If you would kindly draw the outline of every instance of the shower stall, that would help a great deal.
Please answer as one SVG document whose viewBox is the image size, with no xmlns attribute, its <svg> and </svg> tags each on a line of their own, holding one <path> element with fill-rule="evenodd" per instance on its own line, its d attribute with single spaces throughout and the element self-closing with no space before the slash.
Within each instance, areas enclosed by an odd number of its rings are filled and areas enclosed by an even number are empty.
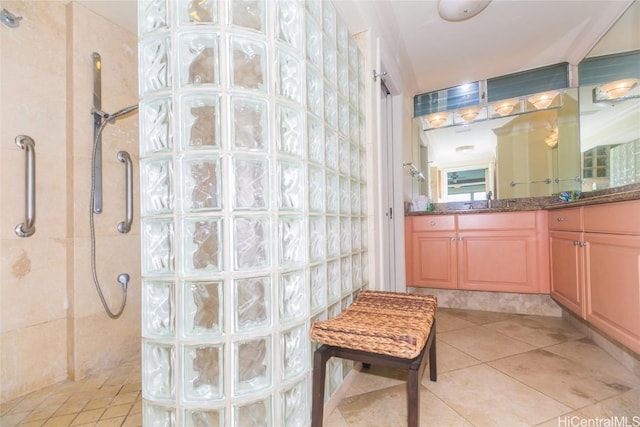
<svg viewBox="0 0 640 427">
<path fill-rule="evenodd" d="M 104 111 L 116 112 L 120 107 L 137 104 L 137 36 L 92 12 L 77 2 L 14 1 L 2 1 L 2 7 L 15 16 L 16 26 L 0 25 L 0 172 L 0 256 L 0 401 L 4 402 L 65 379 L 79 379 L 105 371 L 140 355 L 140 251 L 137 207 L 129 234 L 120 233 L 116 226 L 126 218 L 126 168 L 117 156 L 121 150 L 130 153 L 133 178 L 138 176 L 138 119 L 134 116 L 117 120 L 117 126 L 107 125 L 102 133 L 104 210 L 95 220 L 97 274 L 104 283 L 104 298 L 115 309 L 119 307 L 122 288 L 116 279 L 123 271 L 130 275 L 126 308 L 118 320 L 112 320 L 105 313 L 92 282 L 90 253 L 89 208 L 93 136 L 93 115 L 92 52 L 100 52 L 103 60 L 102 83 Z M 35 160 L 33 185 L 35 232 L 29 237 L 19 237 L 15 232 L 16 224 L 25 223 L 25 206 L 30 196 L 25 189 L 26 152 L 13 142 L 18 135 L 27 135 L 34 140 Z M 133 185 L 132 201 L 139 198 L 138 185 Z"/>
</svg>

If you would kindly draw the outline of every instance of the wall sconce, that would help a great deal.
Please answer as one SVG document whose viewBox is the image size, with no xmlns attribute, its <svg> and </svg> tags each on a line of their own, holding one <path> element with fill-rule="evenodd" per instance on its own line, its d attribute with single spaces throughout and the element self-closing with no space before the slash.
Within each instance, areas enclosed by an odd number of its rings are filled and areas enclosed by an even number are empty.
<svg viewBox="0 0 640 427">
<path fill-rule="evenodd" d="M 447 121 L 448 115 L 446 112 L 438 112 L 427 116 L 427 120 L 432 127 L 437 128 L 441 126 Z"/>
<path fill-rule="evenodd" d="M 408 162 L 404 162 L 402 167 L 409 166 L 409 170 L 411 177 L 421 182 L 425 181 L 425 177 L 422 171 L 418 170 L 414 164 Z"/>
<path fill-rule="evenodd" d="M 539 110 L 548 108 L 553 102 L 559 93 L 556 91 L 549 91 L 534 95 L 528 98 L 528 100 L 535 108 Z"/>
<path fill-rule="evenodd" d="M 517 104 L 519 104 L 520 100 L 516 98 L 513 98 L 504 100 L 496 102 L 492 105 L 495 112 L 499 115 L 503 117 L 511 114 Z"/>
<path fill-rule="evenodd" d="M 480 107 L 471 107 L 467 108 L 461 109 L 457 112 L 462 118 L 464 122 L 468 124 L 474 121 L 478 116 L 480 112 Z"/>
<path fill-rule="evenodd" d="M 625 97 L 629 92 L 632 89 L 638 84 L 638 79 L 634 78 L 630 78 L 616 81 L 601 85 L 597 89 L 605 95 L 607 99 L 615 99 Z"/>
</svg>

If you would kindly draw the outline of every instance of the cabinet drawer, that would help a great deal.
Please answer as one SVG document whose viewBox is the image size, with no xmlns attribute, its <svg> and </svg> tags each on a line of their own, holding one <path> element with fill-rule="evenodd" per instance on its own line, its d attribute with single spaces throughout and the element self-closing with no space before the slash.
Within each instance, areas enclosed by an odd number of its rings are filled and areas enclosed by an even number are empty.
<svg viewBox="0 0 640 427">
<path fill-rule="evenodd" d="M 416 216 L 412 217 L 413 221 L 413 232 L 428 231 L 432 231 L 455 230 L 455 215 L 426 215 L 424 216 Z"/>
<path fill-rule="evenodd" d="M 634 201 L 588 206 L 584 208 L 584 226 L 586 232 L 636 235 L 640 234 L 640 200 L 634 200 Z"/>
<path fill-rule="evenodd" d="M 582 231 L 584 225 L 583 218 L 583 209 L 580 207 L 576 207 L 572 208 L 562 209 L 549 211 L 548 217 L 549 230 L 570 231 Z"/>
<path fill-rule="evenodd" d="M 536 229 L 536 212 L 530 211 L 526 212 L 492 213 L 467 214 L 458 216 L 458 230 L 504 230 L 527 229 Z"/>
</svg>

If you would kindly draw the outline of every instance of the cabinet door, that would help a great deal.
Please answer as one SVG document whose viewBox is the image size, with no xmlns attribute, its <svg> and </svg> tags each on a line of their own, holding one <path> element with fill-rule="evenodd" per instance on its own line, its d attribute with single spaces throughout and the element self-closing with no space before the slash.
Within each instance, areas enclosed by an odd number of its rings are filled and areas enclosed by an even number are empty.
<svg viewBox="0 0 640 427">
<path fill-rule="evenodd" d="M 455 289 L 457 281 L 456 256 L 455 233 L 450 231 L 443 232 L 414 232 L 412 238 L 412 274 L 408 276 L 412 278 L 413 282 L 407 284 L 412 286 Z"/>
<path fill-rule="evenodd" d="M 587 301 L 586 320 L 625 345 L 635 352 L 640 354 L 640 236 L 619 236 L 613 235 L 585 233 L 586 250 L 585 255 L 585 262 Z"/>
<path fill-rule="evenodd" d="M 539 287 L 536 261 L 537 257 L 536 235 L 535 230 L 516 231 L 460 232 L 458 245 L 459 269 L 461 273 L 459 284 L 459 289 L 508 292 L 539 293 Z"/>
<path fill-rule="evenodd" d="M 558 302 L 584 319 L 586 310 L 584 286 L 583 285 L 584 251 L 582 246 L 584 237 L 582 233 L 574 232 L 551 231 L 549 234 L 550 248 L 551 283 L 551 296 Z"/>
</svg>

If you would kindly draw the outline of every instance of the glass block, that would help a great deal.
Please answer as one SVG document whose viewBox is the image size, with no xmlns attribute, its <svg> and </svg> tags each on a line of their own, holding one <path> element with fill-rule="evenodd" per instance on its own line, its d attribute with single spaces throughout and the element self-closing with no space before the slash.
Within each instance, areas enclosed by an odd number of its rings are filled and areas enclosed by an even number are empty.
<svg viewBox="0 0 640 427">
<path fill-rule="evenodd" d="M 361 212 L 361 208 L 360 204 L 361 200 L 360 191 L 360 185 L 358 185 L 356 181 L 351 181 L 351 211 L 352 215 L 359 215 Z"/>
<path fill-rule="evenodd" d="M 235 26 L 262 32 L 264 33 L 266 28 L 265 21 L 266 17 L 265 4 L 265 0 L 234 0 L 229 2 L 231 15 L 230 22 Z"/>
<path fill-rule="evenodd" d="M 340 256 L 340 223 L 338 217 L 326 217 L 326 225 L 327 255 L 330 257 Z"/>
<path fill-rule="evenodd" d="M 283 419 L 281 425 L 289 427 L 302 427 L 308 425 L 308 418 L 309 412 L 307 400 L 308 392 L 307 380 L 305 379 L 299 383 L 281 393 L 282 411 Z"/>
<path fill-rule="evenodd" d="M 348 256 L 341 258 L 341 287 L 343 296 L 351 292 L 352 285 L 352 272 L 351 257 Z"/>
<path fill-rule="evenodd" d="M 243 332 L 271 326 L 271 311 L 273 308 L 271 301 L 271 280 L 269 276 L 258 277 L 239 279 L 234 280 L 234 300 L 235 332 Z"/>
<path fill-rule="evenodd" d="M 225 414 L 224 407 L 216 410 L 208 409 L 186 409 L 184 415 L 185 427 L 221 427 L 225 425 Z"/>
<path fill-rule="evenodd" d="M 329 301 L 334 301 L 340 298 L 341 294 L 340 271 L 340 264 L 338 260 L 334 260 L 327 263 L 327 277 L 328 293 Z M 336 314 L 329 312 L 329 317 L 335 317 Z"/>
<path fill-rule="evenodd" d="M 361 259 L 362 283 L 362 287 L 366 287 L 369 283 L 369 269 L 368 265 L 369 261 L 368 257 L 367 252 L 363 252 L 362 255 Z"/>
<path fill-rule="evenodd" d="M 327 286 L 326 269 L 324 264 L 310 267 L 310 287 L 311 293 L 310 297 L 311 305 L 311 311 L 314 312 L 321 310 L 326 306 L 327 300 Z"/>
<path fill-rule="evenodd" d="M 323 41 L 323 71 L 325 80 L 331 83 L 332 87 L 336 86 L 337 70 L 337 55 L 334 43 L 332 43 L 331 38 L 325 34 Z"/>
<path fill-rule="evenodd" d="M 336 317 L 342 312 L 341 301 L 338 301 L 330 306 L 327 311 L 328 315 L 328 318 L 332 318 Z M 340 287 L 340 283 L 338 280 L 338 284 Z"/>
<path fill-rule="evenodd" d="M 175 334 L 175 289 L 174 282 L 170 281 L 149 281 L 143 280 L 142 285 L 142 332 L 144 337 L 173 337 Z"/>
<path fill-rule="evenodd" d="M 269 183 L 269 168 L 268 159 L 261 157 L 236 157 L 232 160 L 233 168 L 232 173 L 234 180 L 234 192 L 233 196 L 234 208 L 239 209 L 248 209 L 257 210 L 266 209 L 268 205 Z"/>
<path fill-rule="evenodd" d="M 363 87 L 365 82 L 367 78 L 370 78 L 370 74 L 367 73 L 366 66 L 366 62 L 363 54 L 358 47 L 357 51 L 358 55 L 358 67 L 359 81 L 360 87 Z"/>
<path fill-rule="evenodd" d="M 180 86 L 194 86 L 215 84 L 219 84 L 220 80 L 219 59 L 219 36 L 211 32 L 193 32 L 179 35 L 178 42 L 178 46 L 179 82 Z"/>
<path fill-rule="evenodd" d="M 309 210 L 315 212 L 324 212 L 324 201 L 325 197 L 324 186 L 324 173 L 322 169 L 310 166 L 308 170 L 309 200 Z"/>
<path fill-rule="evenodd" d="M 352 256 L 352 289 L 359 289 L 362 285 L 362 276 L 361 257 L 360 253 Z"/>
<path fill-rule="evenodd" d="M 221 159 L 220 155 L 203 155 L 199 156 L 186 156 L 181 159 L 182 210 L 186 212 L 193 212 L 211 210 L 220 210 L 222 207 L 222 193 L 221 186 L 222 182 Z"/>
<path fill-rule="evenodd" d="M 351 197 L 350 180 L 344 177 L 340 177 L 340 195 L 339 193 L 340 201 L 340 212 L 343 214 L 349 214 L 351 205 Z"/>
<path fill-rule="evenodd" d="M 342 254 L 349 253 L 351 252 L 351 219 L 348 217 L 340 217 L 340 248 Z"/>
<path fill-rule="evenodd" d="M 348 55 L 348 44 L 350 37 L 347 26 L 342 20 L 338 18 L 336 24 L 336 44 L 339 54 L 344 56 L 346 58 Z"/>
<path fill-rule="evenodd" d="M 246 39 L 239 37 L 231 36 L 230 68 L 231 84 L 237 87 L 265 91 L 267 90 L 266 73 L 266 67 L 267 61 L 265 44 L 251 39 Z M 242 0 L 240 0 L 236 3 L 246 3 Z M 233 3 L 235 9 L 236 0 Z"/>
<path fill-rule="evenodd" d="M 182 23 L 192 23 L 215 24 L 219 23 L 218 10 L 218 0 L 182 0 L 183 5 L 180 6 L 178 10 L 182 11 L 181 20 Z"/>
<path fill-rule="evenodd" d="M 320 165 L 323 164 L 324 158 L 324 147 L 323 128 L 322 124 L 311 116 L 307 116 L 307 128 L 308 150 L 308 160 Z"/>
<path fill-rule="evenodd" d="M 170 97 L 158 97 L 160 98 L 143 99 L 140 104 L 140 156 L 152 153 L 171 151 L 173 147 L 172 123 L 172 106 Z"/>
<path fill-rule="evenodd" d="M 336 133 L 329 129 L 325 129 L 325 157 L 326 167 L 333 170 L 338 170 L 339 160 L 339 154 L 338 139 Z"/>
<path fill-rule="evenodd" d="M 234 375 L 234 391 L 236 396 L 250 393 L 270 387 L 272 382 L 272 374 L 273 370 L 272 365 L 271 336 L 254 338 L 250 340 L 237 342 L 233 344 L 234 352 L 233 350 L 235 364 Z M 251 424 L 241 424 L 244 425 L 253 425 Z"/>
<path fill-rule="evenodd" d="M 326 242 L 325 239 L 325 226 L 324 217 L 320 216 L 309 216 L 309 254 L 311 261 L 318 261 L 324 259 L 325 255 Z"/>
<path fill-rule="evenodd" d="M 307 78 L 306 82 L 307 90 L 307 107 L 310 112 L 321 118 L 323 117 L 323 80 L 319 72 L 311 67 L 307 67 Z"/>
<path fill-rule="evenodd" d="M 235 149 L 254 150 L 258 150 L 262 151 L 268 149 L 268 113 L 266 101 L 259 99 L 255 99 L 232 97 L 231 102 L 231 106 L 232 144 Z"/>
<path fill-rule="evenodd" d="M 341 299 L 341 307 L 343 312 L 350 306 L 353 300 L 352 295 L 350 292 L 348 295 Z"/>
<path fill-rule="evenodd" d="M 358 251 L 361 249 L 362 239 L 361 240 L 362 232 L 362 228 L 361 219 L 352 216 L 351 221 L 351 231 L 352 247 L 352 251 Z"/>
<path fill-rule="evenodd" d="M 351 168 L 350 159 L 350 145 L 348 140 L 340 136 L 338 145 L 339 155 L 339 170 L 341 174 L 346 175 L 350 174 L 350 166 Z"/>
<path fill-rule="evenodd" d="M 349 89 L 349 101 L 352 106 L 357 107 L 359 106 L 359 91 L 358 76 L 357 72 L 351 70 L 348 75 Z"/>
<path fill-rule="evenodd" d="M 310 14 L 307 13 L 306 26 L 306 59 L 316 68 L 321 70 L 323 69 L 322 56 L 322 50 L 323 36 L 320 27 L 310 18 Z"/>
<path fill-rule="evenodd" d="M 326 173 L 326 211 L 330 213 L 337 213 L 339 209 L 339 183 L 338 178 L 335 174 Z"/>
<path fill-rule="evenodd" d="M 350 153 L 349 158 L 350 156 L 350 173 L 351 177 L 355 180 L 359 179 L 360 171 L 360 161 L 359 157 L 360 153 L 358 146 L 350 143 L 349 145 Z"/>
<path fill-rule="evenodd" d="M 307 366 L 307 349 L 309 340 L 307 334 L 307 328 L 305 324 L 294 328 L 287 331 L 283 331 L 280 338 L 281 342 L 281 369 L 282 381 L 287 381 L 303 374 Z"/>
<path fill-rule="evenodd" d="M 276 140 L 276 144 L 279 152 L 302 158 L 304 147 L 304 122 L 302 112 L 299 110 L 285 107 L 279 104 L 276 109 L 276 123 L 277 127 Z"/>
<path fill-rule="evenodd" d="M 304 217 L 280 217 L 279 220 L 279 264 L 282 266 L 301 265 L 306 259 L 306 246 Z"/>
<path fill-rule="evenodd" d="M 254 270 L 269 267 L 270 263 L 269 248 L 270 234 L 269 219 L 265 217 L 236 217 L 234 220 L 233 250 L 234 264 L 234 270 Z"/>
<path fill-rule="evenodd" d="M 339 95 L 345 98 L 345 99 L 349 99 L 349 70 L 347 60 L 342 56 L 338 54 L 337 61 L 337 83 L 338 87 Z"/>
<path fill-rule="evenodd" d="M 198 148 L 220 148 L 221 140 L 221 124 L 220 95 L 209 95 L 207 96 L 189 96 L 181 99 L 181 129 L 183 145 L 185 149 Z"/>
<path fill-rule="evenodd" d="M 360 83 L 358 86 L 358 109 L 360 113 L 364 115 L 366 110 L 365 103 L 366 105 L 366 94 L 364 84 Z M 364 146 L 364 116 L 360 119 L 362 120 L 360 128 L 361 140 L 361 146 Z"/>
<path fill-rule="evenodd" d="M 331 41 L 335 47 L 336 23 L 336 12 L 332 2 L 322 1 L 323 9 L 323 30 L 325 34 L 332 37 Z"/>
<path fill-rule="evenodd" d="M 174 264 L 174 228 L 172 220 L 162 219 L 142 219 L 141 242 L 143 258 L 142 265 L 142 276 L 164 275 L 171 274 L 175 271 Z"/>
<path fill-rule="evenodd" d="M 360 174 L 359 172 L 360 180 L 363 183 L 367 181 L 367 160 L 366 151 L 361 149 L 359 159 Z M 365 206 L 364 203 L 363 206 Z"/>
<path fill-rule="evenodd" d="M 171 212 L 173 208 L 174 195 L 173 188 L 173 165 L 171 157 L 143 159 L 140 162 L 140 167 L 142 202 L 141 208 L 143 217 L 145 215 L 161 214 Z"/>
<path fill-rule="evenodd" d="M 368 211 L 368 209 L 367 188 L 365 184 L 360 185 L 360 191 L 361 201 L 360 205 L 361 215 L 366 215 Z"/>
<path fill-rule="evenodd" d="M 175 378 L 174 378 L 176 366 L 174 346 L 166 344 L 159 344 L 147 342 L 143 342 L 143 389 L 145 392 L 145 398 L 158 399 L 175 399 Z"/>
<path fill-rule="evenodd" d="M 202 218 L 189 218 L 182 221 L 181 241 L 183 250 L 182 259 L 182 270 L 185 275 L 208 275 L 214 272 L 219 272 L 223 270 L 222 245 L 222 228 L 223 226 L 221 218 L 206 217 Z"/>
<path fill-rule="evenodd" d="M 322 0 L 305 0 L 305 9 L 309 12 L 310 16 L 310 18 L 316 19 L 320 19 L 322 15 Z"/>
<path fill-rule="evenodd" d="M 239 406 L 234 406 L 234 427 L 269 427 L 273 425 L 272 418 L 271 398 L 269 397 L 265 399 Z"/>
<path fill-rule="evenodd" d="M 331 358 L 327 363 L 327 370 L 326 374 L 328 383 L 328 387 L 326 387 L 327 393 L 326 392 L 327 397 L 333 396 L 338 389 L 342 383 L 343 379 L 342 368 L 342 360 L 338 358 Z"/>
<path fill-rule="evenodd" d="M 356 72 L 356 75 L 359 71 L 359 61 L 358 54 L 359 50 L 357 46 L 357 45 L 353 39 L 349 39 L 349 44 L 348 48 L 349 50 L 348 54 L 349 64 L 350 68 Z"/>
<path fill-rule="evenodd" d="M 361 248 L 363 249 L 367 249 L 368 247 L 368 226 L 367 219 L 363 217 L 361 224 L 362 222 L 361 243 Z"/>
<path fill-rule="evenodd" d="M 183 330 L 183 336 L 189 339 L 193 339 L 205 337 L 219 336 L 224 332 L 223 323 L 223 287 L 221 281 L 186 281 L 182 287 L 182 300 L 183 304 L 181 325 Z"/>
<path fill-rule="evenodd" d="M 354 107 L 352 107 L 349 118 L 349 138 L 351 143 L 356 146 L 359 146 L 359 117 Z"/>
<path fill-rule="evenodd" d="M 302 33 L 302 27 L 304 16 L 304 12 L 301 4 L 297 1 L 278 1 L 276 5 L 277 32 L 278 40 L 288 44 L 297 50 L 301 47 Z"/>
<path fill-rule="evenodd" d="M 334 87 L 325 83 L 324 88 L 324 114 L 325 120 L 328 124 L 334 128 L 337 128 L 338 124 L 338 114 L 337 93 L 335 87 Z"/>
<path fill-rule="evenodd" d="M 278 185 L 278 208 L 285 210 L 301 210 L 304 206 L 304 191 L 303 187 L 304 179 L 304 171 L 302 163 L 287 162 L 279 161 L 277 165 Z"/>
<path fill-rule="evenodd" d="M 139 33 L 141 36 L 150 32 L 165 28 L 168 26 L 167 10 L 167 0 L 143 0 L 138 2 L 138 25 Z"/>
<path fill-rule="evenodd" d="M 140 96 L 157 91 L 167 89 L 171 86 L 170 61 L 170 40 L 168 36 L 163 36 L 146 40 L 140 41 L 139 48 L 140 53 L 139 56 L 139 76 L 141 92 Z"/>
<path fill-rule="evenodd" d="M 339 97 L 338 100 L 338 127 L 342 137 L 346 138 L 347 144 L 349 137 L 349 127 L 350 123 L 349 112 L 349 105 L 345 98 Z"/>
<path fill-rule="evenodd" d="M 146 425 L 157 427 L 172 427 L 176 426 L 176 415 L 175 408 L 154 405 L 144 400 L 142 401 L 143 408 L 143 418 Z"/>
<path fill-rule="evenodd" d="M 277 73 L 275 82 L 277 95 L 281 96 L 287 99 L 298 103 L 302 103 L 302 92 L 301 85 L 303 80 L 302 65 L 301 61 L 294 56 L 282 50 L 278 50 L 277 55 L 277 63 L 276 67 Z M 279 2 L 278 5 L 284 4 L 283 2 Z"/>
<path fill-rule="evenodd" d="M 184 390 L 184 398 L 185 402 L 192 401 L 207 401 L 223 398 L 223 375 L 224 371 L 223 362 L 223 345 L 197 345 L 195 346 L 185 346 L 183 352 L 183 374 L 182 379 Z"/>
<path fill-rule="evenodd" d="M 302 319 L 306 316 L 307 312 L 306 282 L 304 269 L 281 274 L 280 279 L 280 289 L 279 293 L 280 299 L 279 303 L 281 324 L 285 324 L 295 320 Z"/>
</svg>

